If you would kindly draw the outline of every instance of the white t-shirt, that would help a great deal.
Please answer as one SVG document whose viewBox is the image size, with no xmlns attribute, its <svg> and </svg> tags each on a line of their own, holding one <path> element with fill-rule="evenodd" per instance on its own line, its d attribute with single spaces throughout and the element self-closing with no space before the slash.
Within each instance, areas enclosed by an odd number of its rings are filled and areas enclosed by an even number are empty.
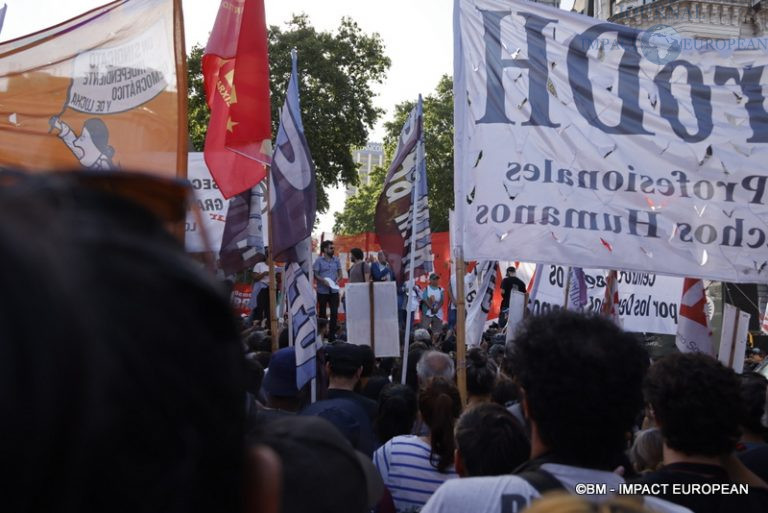
<svg viewBox="0 0 768 513">
<path fill-rule="evenodd" d="M 443 298 L 443 289 L 439 287 L 435 288 L 428 285 L 425 290 L 424 295 L 425 299 L 428 298 L 432 298 L 433 304 L 437 304 L 441 302 Z M 443 311 L 442 306 L 435 312 L 430 309 L 425 307 L 425 310 L 424 314 L 428 317 L 434 317 L 443 320 Z"/>
<path fill-rule="evenodd" d="M 450 480 L 441 485 L 421 510 L 421 513 L 510 513 L 520 511 L 529 505 L 532 500 L 539 497 L 538 491 L 522 478 L 512 475 L 466 478 Z M 581 495 L 586 499 L 593 502 L 598 502 L 618 492 L 619 484 L 625 482 L 622 477 L 611 472 L 547 463 L 540 467 L 557 478 L 569 492 L 575 493 L 576 484 L 605 484 L 609 493 L 604 495 Z M 644 496 L 645 507 L 651 511 L 661 513 L 692 513 L 688 508 L 654 497 Z"/>
<path fill-rule="evenodd" d="M 253 269 L 253 273 L 259 274 L 262 273 L 268 273 L 263 277 L 257 282 L 269 285 L 269 266 L 264 262 L 258 262 Z"/>
</svg>

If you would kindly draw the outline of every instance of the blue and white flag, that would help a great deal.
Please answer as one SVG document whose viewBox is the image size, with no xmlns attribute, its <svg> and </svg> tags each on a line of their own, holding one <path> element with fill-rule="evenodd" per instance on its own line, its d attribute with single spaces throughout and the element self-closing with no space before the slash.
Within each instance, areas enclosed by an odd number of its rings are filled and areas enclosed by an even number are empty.
<svg viewBox="0 0 768 513">
<path fill-rule="evenodd" d="M 469 347 L 478 346 L 482 340 L 482 334 L 485 328 L 485 324 L 492 305 L 493 297 L 496 286 L 496 279 L 499 267 L 498 261 L 485 261 L 483 262 L 478 262 L 475 269 L 478 279 L 478 286 L 477 290 L 478 296 L 476 296 L 467 310 L 465 338 L 466 344 Z"/>
<path fill-rule="evenodd" d="M 568 305 L 568 309 L 582 311 L 588 302 L 588 294 L 585 273 L 581 267 L 571 267 L 569 271 L 570 275 L 569 278 Z"/>
<path fill-rule="evenodd" d="M 7 8 L 7 4 L 5 4 L 1 10 L 0 8 L 0 33 L 2 33 L 2 30 L 5 16 Z"/>
<path fill-rule="evenodd" d="M 316 199 L 315 168 L 310 154 L 301 119 L 297 72 L 297 59 L 295 49 L 291 52 L 292 62 L 292 73 L 282 111 L 270 173 L 270 190 L 272 230 L 272 253 L 275 259 L 290 262 L 302 261 L 305 257 L 297 255 L 295 246 L 311 236 L 315 221 L 317 203 Z"/>
<path fill-rule="evenodd" d="M 291 337 L 295 348 L 297 371 L 297 387 L 300 388 L 316 376 L 315 358 L 318 347 L 315 296 L 309 273 L 311 269 L 311 236 L 316 214 L 316 203 L 315 169 L 304 133 L 300 109 L 297 70 L 297 56 L 295 48 L 291 53 L 292 71 L 282 111 L 270 173 L 270 207 L 273 253 L 275 259 L 287 262 L 285 282 L 291 328 Z"/>
<path fill-rule="evenodd" d="M 315 300 L 314 292 L 307 276 L 303 271 L 298 263 L 293 262 L 287 265 L 286 274 L 286 292 L 290 317 L 297 364 L 296 380 L 297 388 L 301 388 L 316 375 L 316 365 L 315 361 L 317 348 L 316 332 L 317 328 Z"/>
</svg>

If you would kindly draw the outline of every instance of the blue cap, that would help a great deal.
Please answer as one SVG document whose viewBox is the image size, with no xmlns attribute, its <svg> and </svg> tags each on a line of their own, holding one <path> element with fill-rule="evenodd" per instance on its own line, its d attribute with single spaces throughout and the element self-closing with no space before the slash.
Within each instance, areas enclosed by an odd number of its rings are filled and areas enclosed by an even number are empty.
<svg viewBox="0 0 768 513">
<path fill-rule="evenodd" d="M 295 397 L 299 392 L 296 385 L 296 359 L 294 347 L 288 347 L 279 350 L 271 355 L 267 371 L 262 384 L 264 391 L 270 395 L 280 397 Z"/>
</svg>

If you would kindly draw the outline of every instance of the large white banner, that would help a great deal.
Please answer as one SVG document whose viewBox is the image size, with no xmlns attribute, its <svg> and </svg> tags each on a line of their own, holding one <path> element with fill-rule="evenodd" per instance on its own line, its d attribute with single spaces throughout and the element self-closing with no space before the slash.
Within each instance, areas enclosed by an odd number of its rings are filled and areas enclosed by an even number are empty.
<svg viewBox="0 0 768 513">
<path fill-rule="evenodd" d="M 702 41 L 680 37 L 670 26 L 643 32 L 522 0 L 455 0 L 455 195 L 457 234 L 467 260 L 508 259 L 598 268 L 621 269 L 740 282 L 768 282 L 768 115 L 765 105 L 767 47 L 765 39 Z"/>
<path fill-rule="evenodd" d="M 187 252 L 194 253 L 213 251 L 218 253 L 221 244 L 229 203 L 223 196 L 211 175 L 205 163 L 201 151 L 188 154 L 188 170 L 187 177 L 194 191 L 196 203 L 202 217 L 202 225 L 192 206 L 187 209 L 185 232 L 185 246 Z M 206 241 L 210 246 L 206 246 Z"/>
<path fill-rule="evenodd" d="M 679 304 L 683 288 L 683 279 L 679 278 L 638 272 L 618 271 L 619 313 L 625 331 L 676 334 L 679 315 Z M 562 308 L 565 303 L 565 288 L 567 281 L 568 268 L 557 265 L 539 265 L 536 272 L 543 272 L 535 296 L 531 297 L 530 310 L 536 315 Z M 599 313 L 604 300 L 606 271 L 597 269 L 584 269 L 587 292 L 587 303 L 583 311 L 591 313 Z"/>
</svg>

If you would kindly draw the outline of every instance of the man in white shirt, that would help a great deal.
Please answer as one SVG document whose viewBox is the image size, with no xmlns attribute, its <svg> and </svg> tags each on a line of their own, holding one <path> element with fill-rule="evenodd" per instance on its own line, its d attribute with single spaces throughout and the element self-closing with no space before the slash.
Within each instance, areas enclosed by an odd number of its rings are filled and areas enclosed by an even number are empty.
<svg viewBox="0 0 768 513">
<path fill-rule="evenodd" d="M 270 315 L 269 298 L 269 268 L 266 262 L 266 257 L 264 253 L 260 253 L 255 256 L 257 261 L 252 270 L 253 285 L 249 306 L 252 310 L 250 320 L 260 323 L 266 319 L 268 323 Z"/>
<path fill-rule="evenodd" d="M 523 410 L 531 425 L 531 460 L 514 475 L 460 479 L 442 484 L 420 512 L 425 513 L 513 513 L 521 510 L 545 491 L 557 489 L 584 495 L 587 499 L 599 501 L 601 497 L 622 492 L 623 477 L 611 471 L 624 464 L 625 433 L 631 431 L 637 415 L 643 408 L 642 381 L 648 365 L 647 353 L 634 338 L 606 319 L 562 311 L 530 319 L 515 341 L 512 366 L 521 389 Z M 686 512 L 690 510 L 653 497 L 644 497 L 645 506 L 653 512 Z"/>
<path fill-rule="evenodd" d="M 445 298 L 444 290 L 439 285 L 439 276 L 432 272 L 428 286 L 424 290 L 422 298 L 422 312 L 421 323 L 423 328 L 430 329 L 433 339 L 442 331 L 443 317 L 443 305 Z"/>
</svg>

